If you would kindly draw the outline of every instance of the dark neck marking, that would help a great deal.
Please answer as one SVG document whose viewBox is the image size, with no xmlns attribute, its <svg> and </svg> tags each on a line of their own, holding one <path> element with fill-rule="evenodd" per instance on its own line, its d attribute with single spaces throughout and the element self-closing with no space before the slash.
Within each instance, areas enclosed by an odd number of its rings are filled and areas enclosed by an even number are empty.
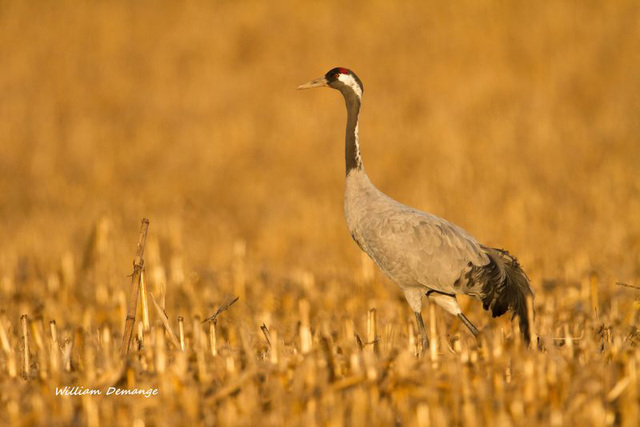
<svg viewBox="0 0 640 427">
<path fill-rule="evenodd" d="M 358 139 L 358 120 L 361 103 L 360 99 L 350 87 L 343 87 L 341 91 L 345 99 L 347 111 L 347 120 L 345 144 L 345 153 L 346 175 L 347 175 L 353 170 L 362 170 L 362 163 Z"/>
</svg>

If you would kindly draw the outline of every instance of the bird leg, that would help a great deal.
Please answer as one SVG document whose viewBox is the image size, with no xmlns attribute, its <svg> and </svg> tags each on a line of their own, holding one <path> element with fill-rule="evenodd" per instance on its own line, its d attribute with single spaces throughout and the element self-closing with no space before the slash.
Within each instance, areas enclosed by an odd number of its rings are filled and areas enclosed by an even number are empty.
<svg viewBox="0 0 640 427">
<path fill-rule="evenodd" d="M 429 348 L 429 341 L 426 330 L 421 313 L 422 312 L 416 311 L 415 314 L 419 332 L 420 332 L 421 338 L 422 347 L 423 351 L 428 348 Z"/>
<path fill-rule="evenodd" d="M 478 330 L 462 312 L 460 307 L 454 294 L 449 294 L 433 290 L 431 290 L 425 294 L 432 300 L 447 311 L 449 313 L 459 318 L 475 337 L 477 337 L 479 332 Z"/>
<path fill-rule="evenodd" d="M 463 313 L 459 313 L 458 316 L 460 319 L 475 337 L 477 337 L 479 332 L 478 330 L 471 322 Z"/>
</svg>

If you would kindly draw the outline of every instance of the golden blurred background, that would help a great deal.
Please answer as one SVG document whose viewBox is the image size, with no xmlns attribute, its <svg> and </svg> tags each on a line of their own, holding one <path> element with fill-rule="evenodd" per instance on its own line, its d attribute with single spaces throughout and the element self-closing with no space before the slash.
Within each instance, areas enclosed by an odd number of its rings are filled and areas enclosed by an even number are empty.
<svg viewBox="0 0 640 427">
<path fill-rule="evenodd" d="M 524 2 L 490 1 L 188 1 L 0 2 L 0 401 L 0 418 L 11 424 L 164 425 L 363 425 L 386 424 L 427 425 L 635 425 L 640 413 L 640 333 L 638 329 L 640 268 L 640 3 L 636 0 Z M 482 331 L 478 341 L 455 319 L 425 303 L 431 346 L 422 350 L 416 342 L 414 317 L 397 287 L 382 277 L 352 241 L 343 220 L 345 107 L 338 92 L 326 90 L 298 92 L 294 88 L 336 66 L 352 68 L 364 82 L 365 94 L 359 129 L 364 161 L 371 180 L 392 198 L 454 221 L 485 244 L 505 248 L 519 257 L 536 291 L 535 350 L 525 348 L 507 316 L 495 321 L 479 305 L 461 297 L 463 310 Z M 121 356 L 132 260 L 142 217 L 151 219 L 145 261 L 146 284 L 163 309 L 140 310 L 129 355 Z M 159 388 L 154 398 L 91 396 L 59 398 L 55 391 L 61 386 Z M 229 295 L 241 298 L 217 323 L 201 324 Z"/>
<path fill-rule="evenodd" d="M 247 256 L 268 269 L 299 267 L 320 274 L 350 274 L 360 263 L 359 251 L 346 230 L 342 213 L 344 106 L 339 94 L 327 91 L 295 92 L 296 86 L 337 66 L 350 67 L 362 78 L 366 90 L 360 127 L 365 165 L 374 183 L 393 198 L 456 222 L 484 243 L 507 248 L 518 256 L 534 278 L 554 278 L 598 272 L 608 281 L 638 279 L 640 272 L 640 5 L 634 0 L 609 2 L 550 2 L 542 4 L 491 1 L 435 2 L 344 1 L 322 2 L 273 1 L 151 2 L 3 2 L 0 17 L 0 48 L 3 53 L 0 74 L 0 208 L 1 258 L 5 264 L 18 257 L 35 258 L 43 270 L 58 264 L 66 251 L 80 258 L 83 244 L 99 217 L 109 217 L 118 270 L 128 270 L 140 217 L 151 218 L 151 234 L 167 238 L 175 228 L 181 230 L 186 261 L 195 269 L 214 269 L 229 262 L 235 240 L 247 241 Z"/>
</svg>

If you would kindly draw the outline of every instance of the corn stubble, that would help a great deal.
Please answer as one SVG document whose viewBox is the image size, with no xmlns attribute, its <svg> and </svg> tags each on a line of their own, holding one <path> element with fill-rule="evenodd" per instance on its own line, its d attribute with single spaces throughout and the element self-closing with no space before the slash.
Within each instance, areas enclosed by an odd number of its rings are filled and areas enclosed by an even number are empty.
<svg viewBox="0 0 640 427">
<path fill-rule="evenodd" d="M 536 302 L 536 330 L 540 333 L 536 347 L 528 350 L 520 341 L 517 325 L 506 320 L 489 321 L 479 307 L 471 305 L 470 313 L 485 324 L 477 342 L 451 318 L 428 306 L 431 347 L 421 350 L 413 326 L 413 320 L 400 298 L 376 295 L 370 278 L 363 275 L 354 281 L 316 278 L 308 272 L 282 277 L 270 277 L 244 260 L 248 297 L 243 301 L 223 295 L 225 290 L 234 290 L 233 280 L 208 280 L 193 276 L 177 286 L 193 291 L 175 291 L 165 312 L 149 290 L 161 287 L 150 279 L 147 284 L 154 309 L 149 316 L 153 323 L 145 329 L 143 315 L 138 314 L 128 357 L 121 354 L 123 323 L 127 310 L 120 303 L 129 291 L 124 285 L 105 291 L 112 297 L 105 304 L 86 303 L 71 291 L 80 285 L 76 282 L 55 292 L 39 292 L 39 307 L 25 304 L 4 311 L 0 317 L 2 388 L 4 401 L 3 418 L 15 423 L 67 422 L 78 417 L 89 425 L 136 423 L 171 425 L 176 422 L 229 424 L 258 422 L 270 424 L 386 424 L 400 422 L 419 425 L 482 424 L 628 424 L 639 416 L 638 379 L 640 332 L 634 327 L 640 306 L 637 301 L 621 299 L 617 288 L 594 294 L 605 287 L 592 277 L 585 278 L 586 284 L 566 284 L 560 293 L 557 284 L 539 287 Z M 106 390 L 111 386 L 126 389 L 159 389 L 157 396 L 106 396 Z M 103 391 L 101 396 L 58 397 L 55 393 L 65 386 Z M 62 299 L 67 300 L 75 315 L 65 315 L 62 308 L 46 328 L 44 315 Z M 3 278 L 5 289 L 25 286 L 10 268 Z M 330 311 L 322 305 L 331 302 L 351 309 Z M 14 318 L 16 310 L 25 309 L 36 314 Z M 236 259 L 227 269 L 229 279 L 237 272 Z"/>
<path fill-rule="evenodd" d="M 160 1 L 151 8 L 139 3 L 74 4 L 73 21 L 62 4 L 5 3 L 0 19 L 0 48 L 8 53 L 0 71 L 0 142 L 3 146 L 0 166 L 0 419 L 9 424 L 164 425 L 636 425 L 640 415 L 640 244 L 639 127 L 640 106 L 638 5 L 633 1 L 586 4 L 555 3 L 534 8 L 517 3 L 471 2 L 460 11 L 441 2 L 334 2 L 323 9 L 294 1 L 178 4 Z M 361 140 L 371 179 L 394 198 L 457 222 L 480 240 L 516 252 L 535 288 L 535 346 L 523 346 L 516 325 L 507 318 L 491 319 L 476 301 L 460 299 L 464 312 L 482 330 L 477 342 L 456 319 L 427 304 L 423 312 L 431 339 L 429 348 L 421 349 L 412 314 L 395 285 L 387 281 L 351 241 L 342 220 L 343 107 L 333 96 L 299 97 L 294 87 L 311 75 L 333 66 L 350 66 L 368 82 Z M 132 283 L 131 266 L 142 216 L 151 219 L 143 258 Z M 110 386 L 121 390 L 158 389 L 157 396 L 105 395 Z M 101 395 L 55 396 L 64 386 L 103 391 Z M 344 49 L 339 59 L 327 52 L 326 43 Z M 135 315 L 130 310 L 135 293 L 139 293 Z"/>
</svg>

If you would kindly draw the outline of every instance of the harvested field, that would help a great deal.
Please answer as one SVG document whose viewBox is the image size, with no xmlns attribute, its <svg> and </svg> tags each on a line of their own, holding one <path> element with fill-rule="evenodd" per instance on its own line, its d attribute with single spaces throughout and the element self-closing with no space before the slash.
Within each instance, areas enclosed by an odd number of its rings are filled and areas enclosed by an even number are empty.
<svg viewBox="0 0 640 427">
<path fill-rule="evenodd" d="M 3 2 L 0 11 L 0 243 L 0 419 L 11 425 L 474 425 L 636 425 L 640 416 L 640 45 L 640 5 L 636 2 L 516 4 L 483 0 L 452 5 L 439 2 L 167 2 Z M 344 102 L 333 91 L 295 92 L 296 87 L 336 66 L 351 67 L 367 89 L 359 128 L 368 175 L 379 188 L 399 201 L 451 220 L 488 245 L 507 248 L 521 261 L 536 291 L 535 347 L 525 348 L 509 316 L 493 320 L 476 300 L 460 299 L 465 312 L 482 332 L 477 342 L 458 320 L 429 304 L 422 310 L 433 345 L 419 349 L 413 315 L 398 287 L 383 276 L 352 241 L 343 221 L 344 157 Z M 122 352 L 131 289 L 140 275 L 131 275 L 142 218 L 149 218 L 140 296 L 128 355 Z M 202 322 L 222 307 L 215 321 Z"/>
</svg>

